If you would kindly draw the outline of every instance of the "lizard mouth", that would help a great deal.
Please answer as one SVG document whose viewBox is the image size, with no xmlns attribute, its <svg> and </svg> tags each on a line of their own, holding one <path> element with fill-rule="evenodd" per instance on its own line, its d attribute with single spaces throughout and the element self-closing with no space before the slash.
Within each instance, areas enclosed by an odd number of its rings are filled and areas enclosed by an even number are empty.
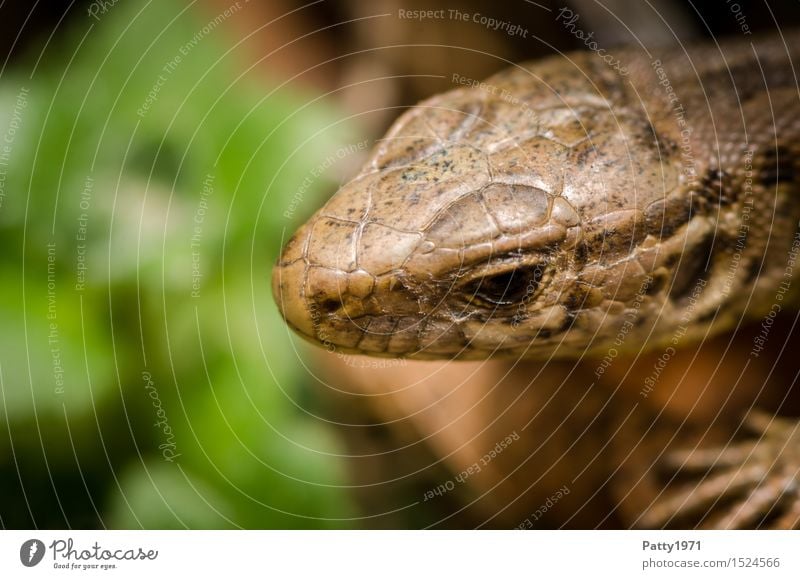
<svg viewBox="0 0 800 579">
<path fill-rule="evenodd" d="M 392 357 L 435 358 L 452 357 L 472 359 L 508 355 L 530 346 L 522 330 L 508 332 L 522 321 L 529 327 L 532 323 L 518 313 L 534 300 L 551 276 L 545 262 L 525 260 L 498 267 L 478 269 L 462 281 L 455 278 L 445 287 L 427 293 L 440 297 L 427 300 L 420 298 L 421 289 L 404 283 L 402 279 L 380 279 L 368 288 L 357 276 L 328 268 L 310 268 L 303 262 L 278 264 L 273 271 L 273 292 L 279 308 L 288 325 L 305 339 L 330 351 Z M 562 308 L 553 308 L 557 312 L 549 316 L 536 335 L 545 340 L 561 326 Z"/>
<path fill-rule="evenodd" d="M 444 355 L 458 355 L 459 350 L 469 350 L 465 336 L 455 322 L 430 317 L 421 319 L 417 317 L 364 314 L 357 317 L 351 318 L 334 315 L 315 320 L 311 332 L 304 331 L 292 323 L 291 318 L 287 318 L 287 323 L 304 339 L 322 347 L 331 352 L 391 357 L 411 357 L 419 359 L 440 358 Z"/>
</svg>

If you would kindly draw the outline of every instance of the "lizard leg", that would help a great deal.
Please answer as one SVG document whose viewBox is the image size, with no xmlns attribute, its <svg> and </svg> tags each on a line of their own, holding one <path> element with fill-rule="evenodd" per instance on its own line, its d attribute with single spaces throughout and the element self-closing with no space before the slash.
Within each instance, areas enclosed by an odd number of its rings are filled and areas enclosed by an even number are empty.
<svg viewBox="0 0 800 579">
<path fill-rule="evenodd" d="M 698 516 L 702 526 L 717 528 L 745 528 L 749 526 L 765 526 L 771 528 L 797 528 L 800 524 L 800 431 L 800 422 L 771 416 L 763 412 L 753 411 L 745 418 L 745 425 L 757 438 L 721 448 L 671 452 L 665 459 L 664 465 L 672 470 L 693 474 L 697 478 L 678 489 L 667 493 L 657 501 L 640 520 L 641 525 L 647 527 L 667 526 L 675 521 L 696 520 L 689 517 Z"/>
</svg>

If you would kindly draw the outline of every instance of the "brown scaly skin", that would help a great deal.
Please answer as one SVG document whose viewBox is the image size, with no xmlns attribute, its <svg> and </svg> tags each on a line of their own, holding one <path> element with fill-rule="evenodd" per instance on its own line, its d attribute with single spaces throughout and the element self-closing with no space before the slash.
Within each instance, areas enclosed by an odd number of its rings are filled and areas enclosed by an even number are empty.
<svg viewBox="0 0 800 579">
<path fill-rule="evenodd" d="M 362 172 L 342 189 L 300 229 L 288 243 L 273 274 L 274 293 L 286 321 L 305 338 L 345 351 L 377 356 L 443 359 L 527 358 L 536 360 L 602 358 L 613 348 L 619 353 L 684 346 L 732 328 L 743 319 L 760 319 L 778 302 L 784 310 L 797 300 L 793 268 L 786 268 L 800 216 L 800 98 L 789 58 L 800 59 L 800 33 L 692 47 L 688 51 L 648 55 L 638 50 L 618 51 L 629 74 L 622 76 L 592 53 L 576 53 L 512 67 L 486 80 L 485 89 L 461 88 L 429 99 L 401 116 L 376 149 Z M 794 497 L 780 525 L 796 525 L 798 457 L 784 449 L 794 429 L 763 422 L 764 434 L 742 467 L 726 472 L 728 487 L 709 479 L 700 489 L 716 498 L 737 485 L 752 488 L 756 471 L 772 482 L 745 497 L 746 506 L 721 521 L 726 526 L 748 525 L 753 517 L 747 513 L 788 494 Z M 641 524 L 664 524 L 668 510 L 697 507 L 668 497 L 663 513 L 655 506 Z"/>
<path fill-rule="evenodd" d="M 759 524 L 775 506 L 779 511 L 772 526 L 785 529 L 796 528 L 800 519 L 800 502 L 797 498 L 800 481 L 800 431 L 793 422 L 754 411 L 745 418 L 745 426 L 760 437 L 749 441 L 732 444 L 720 449 L 697 449 L 667 454 L 667 464 L 678 470 L 694 471 L 706 475 L 706 479 L 697 487 L 690 486 L 668 495 L 643 516 L 640 524 L 646 528 L 668 525 L 677 512 L 685 516 L 708 510 L 717 502 L 730 499 L 734 501 L 724 512 L 709 520 L 709 526 L 716 528 L 745 528 Z"/>
</svg>

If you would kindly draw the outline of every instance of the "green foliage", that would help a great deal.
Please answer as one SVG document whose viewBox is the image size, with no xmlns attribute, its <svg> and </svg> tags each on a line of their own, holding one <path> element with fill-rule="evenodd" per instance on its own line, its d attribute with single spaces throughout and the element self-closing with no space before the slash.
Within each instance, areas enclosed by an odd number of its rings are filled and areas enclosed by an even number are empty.
<svg viewBox="0 0 800 579">
<path fill-rule="evenodd" d="M 15 127 L 2 183 L 0 211 L 0 325 L 0 421 L 11 436 L 0 439 L 1 476 L 13 477 L 15 455 L 30 461 L 30 473 L 86 473 L 81 487 L 56 490 L 63 518 L 43 519 L 2 509 L 5 523 L 62 525 L 96 507 L 95 523 L 123 527 L 339 527 L 349 515 L 333 435 L 294 401 L 310 379 L 300 367 L 269 293 L 269 269 L 287 232 L 330 191 L 331 179 L 313 179 L 293 220 L 283 216 L 299 187 L 318 164 L 347 140 L 349 128 L 337 123 L 336 111 L 323 102 L 240 70 L 240 57 L 222 22 L 208 26 L 217 17 L 172 1 L 118 4 L 98 23 L 76 23 L 69 38 L 58 40 L 5 77 L 0 92 L 0 129 Z M 165 443 L 179 456 L 170 461 Z"/>
</svg>

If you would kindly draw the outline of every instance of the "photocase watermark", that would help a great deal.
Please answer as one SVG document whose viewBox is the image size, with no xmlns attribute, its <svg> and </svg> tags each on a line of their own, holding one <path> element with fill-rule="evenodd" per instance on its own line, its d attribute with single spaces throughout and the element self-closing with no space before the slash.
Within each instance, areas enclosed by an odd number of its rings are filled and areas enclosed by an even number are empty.
<svg viewBox="0 0 800 579">
<path fill-rule="evenodd" d="M 451 78 L 451 82 L 458 85 L 471 87 L 491 95 L 499 97 L 502 100 L 512 105 L 517 106 L 522 110 L 524 115 L 530 117 L 536 117 L 536 113 L 530 106 L 529 102 L 519 98 L 507 89 L 483 81 L 479 81 L 453 72 Z"/>
<path fill-rule="evenodd" d="M 757 358 L 763 350 L 768 338 L 775 320 L 782 309 L 781 305 L 775 301 L 772 305 L 769 311 L 762 320 L 761 325 L 761 329 L 758 335 L 753 340 L 753 347 L 750 353 L 751 357 Z"/>
<path fill-rule="evenodd" d="M 178 68 L 182 62 L 199 43 L 227 19 L 241 10 L 243 4 L 247 4 L 250 0 L 241 0 L 232 4 L 225 10 L 209 21 L 187 42 L 179 47 L 178 52 L 166 63 L 162 66 L 161 71 L 156 79 L 142 104 L 137 110 L 137 115 L 141 118 L 145 117 L 157 101 L 162 90 L 169 78 Z"/>
<path fill-rule="evenodd" d="M 337 357 L 343 361 L 345 365 L 356 368 L 375 369 L 386 369 L 407 366 L 408 362 L 405 358 L 376 358 L 365 356 L 356 356 L 337 352 Z"/>
<path fill-rule="evenodd" d="M 201 243 L 203 236 L 203 229 L 206 216 L 208 209 L 208 200 L 214 191 L 214 184 L 215 176 L 211 174 L 207 174 L 203 182 L 200 197 L 193 221 L 193 228 L 190 242 L 191 254 L 191 297 L 196 298 L 200 297 L 201 282 L 203 275 L 201 269 Z"/>
<path fill-rule="evenodd" d="M 330 353 L 336 352 L 336 344 L 330 341 L 327 331 L 321 326 L 320 321 L 322 315 L 319 306 L 315 301 L 311 301 L 309 305 L 309 314 L 313 328 L 318 340 L 326 350 Z"/>
<path fill-rule="evenodd" d="M 151 400 L 158 419 L 153 425 L 160 429 L 164 437 L 163 441 L 158 447 L 165 461 L 172 462 L 182 454 L 176 453 L 175 435 L 168 421 L 166 413 L 164 409 L 150 372 L 144 370 L 141 375 L 145 385 L 144 388 Z"/>
<path fill-rule="evenodd" d="M 141 106 L 137 110 L 137 114 L 140 118 L 144 118 L 158 99 L 158 96 L 167 81 L 165 74 L 159 74 L 155 82 L 152 86 Z M 177 62 L 181 62 L 179 58 Z"/>
<path fill-rule="evenodd" d="M 76 278 L 74 286 L 76 292 L 80 292 L 85 291 L 88 267 L 87 260 L 88 245 L 87 247 L 89 216 L 94 186 L 94 180 L 91 176 L 87 176 L 84 182 L 84 186 L 79 199 L 79 206 L 80 212 L 77 220 L 78 226 L 76 234 L 76 255 L 75 272 Z"/>
<path fill-rule="evenodd" d="M 451 19 L 466 22 L 473 22 L 493 31 L 501 31 L 505 33 L 509 36 L 518 36 L 522 38 L 527 38 L 529 34 L 528 29 L 514 23 L 493 18 L 484 15 L 478 12 L 472 13 L 462 12 L 457 9 L 449 9 L 448 12 Z"/>
<path fill-rule="evenodd" d="M 505 33 L 509 36 L 518 36 L 522 38 L 528 38 L 529 30 L 521 25 L 487 16 L 478 12 L 464 12 L 456 8 L 446 9 L 410 10 L 400 8 L 398 11 L 398 19 L 403 19 L 420 21 L 429 20 L 442 20 L 446 19 L 467 22 L 473 22 L 493 31 L 501 31 Z"/>
<path fill-rule="evenodd" d="M 527 317 L 527 310 L 526 312 L 527 305 L 533 295 L 537 292 L 539 285 L 538 281 L 532 278 L 533 279 L 529 280 L 524 293 L 518 304 L 515 312 L 511 319 L 510 325 L 512 329 L 516 329 Z"/>
<path fill-rule="evenodd" d="M 456 488 L 456 485 L 462 484 L 475 475 L 479 473 L 493 460 L 516 441 L 520 438 L 518 433 L 515 430 L 503 439 L 496 443 L 494 447 L 471 465 L 463 470 L 453 478 L 424 493 L 423 497 L 423 501 L 431 500 L 436 497 L 440 497 Z"/>
<path fill-rule="evenodd" d="M 100 17 L 108 13 L 119 0 L 96 0 L 90 4 L 87 9 L 87 14 L 98 22 L 100 21 Z"/>
<path fill-rule="evenodd" d="M 516 527 L 517 530 L 532 529 L 535 521 L 536 522 L 543 516 L 551 509 L 565 496 L 570 495 L 570 488 L 565 484 L 545 500 L 532 514 Z"/>
<path fill-rule="evenodd" d="M 682 172 L 689 184 L 697 184 L 697 178 L 696 163 L 692 149 L 691 138 L 693 130 L 687 121 L 684 107 L 675 90 L 660 59 L 656 59 L 651 62 L 651 66 L 658 77 L 658 84 L 663 87 L 677 125 L 680 132 L 681 140 L 680 146 L 682 166 Z"/>
<path fill-rule="evenodd" d="M 364 140 L 354 144 L 348 144 L 339 148 L 333 153 L 328 156 L 307 174 L 290 200 L 289 204 L 283 214 L 286 219 L 292 219 L 297 209 L 305 198 L 307 193 L 317 179 L 327 172 L 337 163 L 353 154 L 362 152 L 366 150 L 368 146 L 368 140 Z"/>
<path fill-rule="evenodd" d="M 214 18 L 206 23 L 190 40 L 179 48 L 180 54 L 185 57 L 207 36 L 217 28 L 223 22 L 241 10 L 243 4 L 247 4 L 250 0 L 243 0 L 235 2 Z"/>
<path fill-rule="evenodd" d="M 433 10 L 434 9 L 422 10 L 409 10 L 401 8 L 398 11 L 398 18 L 401 19 L 418 20 L 416 21 L 430 20 L 445 19 L 447 10 L 443 9 Z"/>
<path fill-rule="evenodd" d="M 454 72 L 451 77 L 451 82 L 458 85 L 467 86 L 479 90 L 488 94 L 496 96 L 500 94 L 500 87 L 481 81 L 476 80 Z"/>
<path fill-rule="evenodd" d="M 108 570 L 117 568 L 119 562 L 150 561 L 156 560 L 159 554 L 158 550 L 142 547 L 110 547 L 102 546 L 96 541 L 90 546 L 77 546 L 71 537 L 66 539 L 57 539 L 51 542 L 48 548 L 52 556 L 53 568 L 68 570 Z M 37 540 L 31 540 L 23 544 L 23 550 L 29 543 L 36 542 L 37 556 L 43 557 L 45 553 L 45 544 Z M 21 559 L 24 554 L 21 550 Z"/>
<path fill-rule="evenodd" d="M 754 152 L 750 147 L 744 151 L 744 170 L 745 179 L 742 188 L 742 195 L 740 221 L 733 253 L 726 273 L 725 282 L 721 293 L 726 297 L 730 294 L 736 274 L 741 264 L 741 259 L 747 244 L 747 240 L 749 233 L 749 222 L 751 218 L 751 213 L 754 207 L 753 186 L 753 160 Z"/>
<path fill-rule="evenodd" d="M 627 310 L 624 315 L 624 321 L 616 335 L 613 346 L 609 348 L 594 372 L 596 377 L 600 378 L 611 365 L 619 354 L 618 348 L 622 346 L 633 328 L 639 315 L 644 296 L 653 283 L 653 277 L 647 274 L 635 297 L 631 308 Z"/>
<path fill-rule="evenodd" d="M 654 364 L 650 375 L 645 378 L 643 387 L 639 393 L 643 398 L 647 398 L 654 389 L 667 365 L 677 352 L 676 349 L 688 331 L 697 303 L 702 292 L 708 282 L 702 278 L 697 280 L 692 290 L 687 299 L 687 302 L 680 320 L 680 324 L 672 336 L 669 343 L 670 345 L 666 347 Z"/>
<path fill-rule="evenodd" d="M 741 32 L 745 35 L 752 35 L 752 31 L 749 26 L 741 5 L 737 2 L 730 0 L 725 0 L 731 13 L 739 26 Z"/>
<path fill-rule="evenodd" d="M 47 304 L 46 317 L 48 325 L 47 337 L 50 354 L 53 377 L 55 386 L 53 391 L 57 395 L 63 395 L 65 385 L 63 359 L 61 350 L 57 308 L 56 261 L 56 242 L 47 242 L 47 276 L 46 288 Z"/>
<path fill-rule="evenodd" d="M 12 110 L 11 118 L 0 145 L 0 209 L 2 209 L 6 195 L 7 170 L 10 162 L 14 143 L 18 132 L 22 128 L 23 112 L 28 106 L 28 101 L 29 89 L 22 86 L 17 94 L 15 104 Z"/>
<path fill-rule="evenodd" d="M 44 556 L 46 551 L 44 543 L 37 539 L 31 539 L 26 541 L 21 545 L 20 552 L 20 562 L 26 567 L 33 567 L 40 563 Z"/>
<path fill-rule="evenodd" d="M 620 75 L 625 76 L 629 74 L 627 67 L 623 66 L 620 60 L 611 54 L 594 39 L 594 32 L 586 33 L 576 25 L 581 16 L 571 9 L 567 7 L 561 7 L 556 16 L 556 21 L 560 21 L 562 24 L 574 37 L 583 42 L 584 46 L 594 53 L 610 67 L 618 72 Z"/>
<path fill-rule="evenodd" d="M 800 253 L 800 230 L 797 230 L 793 238 L 791 245 L 787 253 L 787 259 L 783 274 L 783 279 L 779 284 L 775 294 L 773 303 L 770 309 L 761 321 L 761 329 L 759 333 L 753 340 L 753 347 L 749 355 L 754 358 L 758 358 L 765 346 L 775 320 L 784 307 L 781 304 L 791 287 L 791 283 L 794 275 L 794 269 L 797 264 L 798 256 Z"/>
</svg>

